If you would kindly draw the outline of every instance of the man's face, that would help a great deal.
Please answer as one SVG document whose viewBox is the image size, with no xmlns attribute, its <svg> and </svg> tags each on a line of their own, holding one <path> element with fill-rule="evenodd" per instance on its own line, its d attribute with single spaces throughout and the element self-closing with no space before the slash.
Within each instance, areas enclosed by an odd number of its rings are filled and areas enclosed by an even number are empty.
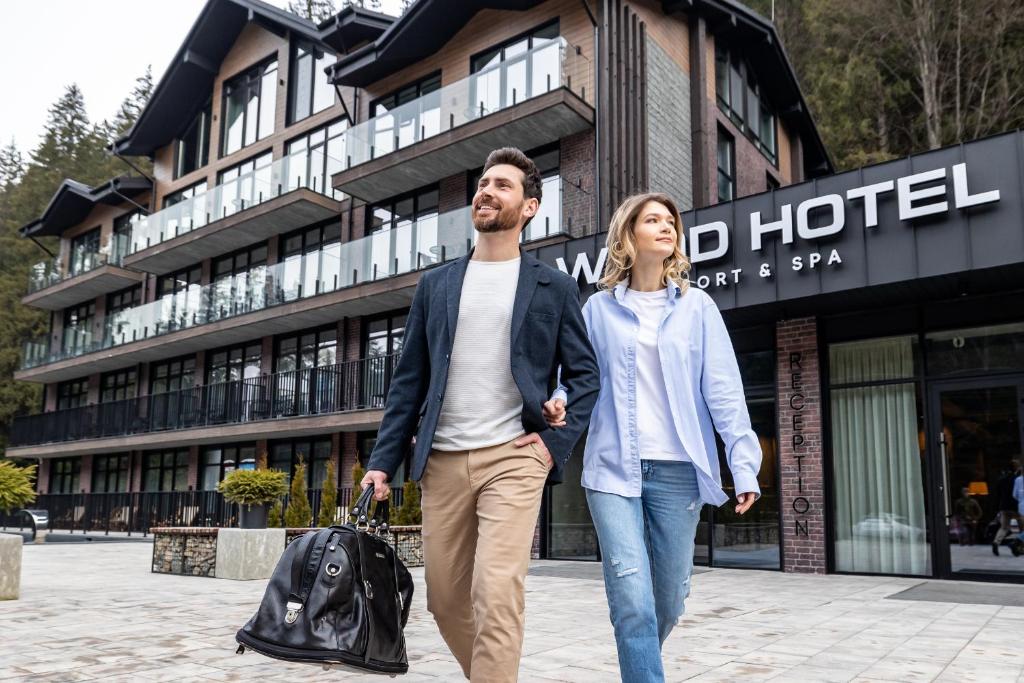
<svg viewBox="0 0 1024 683">
<path fill-rule="evenodd" d="M 513 165 L 499 164 L 488 169 L 480 179 L 472 204 L 472 218 L 475 229 L 482 233 L 494 233 L 517 229 L 536 213 L 539 203 L 536 198 L 526 199 L 524 195 L 524 173 Z"/>
</svg>

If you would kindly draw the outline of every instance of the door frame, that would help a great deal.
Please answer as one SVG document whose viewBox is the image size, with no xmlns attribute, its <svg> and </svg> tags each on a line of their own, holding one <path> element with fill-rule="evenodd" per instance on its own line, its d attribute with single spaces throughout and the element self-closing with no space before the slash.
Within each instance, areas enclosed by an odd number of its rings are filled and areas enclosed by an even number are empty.
<svg viewBox="0 0 1024 683">
<path fill-rule="evenodd" d="M 953 571 L 947 520 L 947 504 L 951 505 L 947 492 L 947 473 L 945 468 L 941 428 L 942 420 L 940 395 L 946 391 L 1016 386 L 1018 393 L 1018 421 L 1022 450 L 1024 450 L 1024 373 L 1009 373 L 997 375 L 965 378 L 936 379 L 926 383 L 926 499 L 930 504 L 928 519 L 933 533 L 931 545 L 933 574 L 936 578 L 955 580 L 1013 583 L 1024 583 L 1024 571 L 1017 575 L 1009 574 Z"/>
</svg>

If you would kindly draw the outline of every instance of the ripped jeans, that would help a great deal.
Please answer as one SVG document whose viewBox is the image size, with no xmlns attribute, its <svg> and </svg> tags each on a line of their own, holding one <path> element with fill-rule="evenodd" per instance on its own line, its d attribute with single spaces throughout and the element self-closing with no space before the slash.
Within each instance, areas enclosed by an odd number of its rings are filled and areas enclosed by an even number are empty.
<svg viewBox="0 0 1024 683">
<path fill-rule="evenodd" d="M 617 648 L 621 678 L 626 683 L 661 682 L 665 681 L 661 657 L 661 646 L 684 611 L 684 602 L 689 593 L 696 531 L 702 506 L 694 466 L 689 462 L 642 460 L 642 491 L 640 497 L 632 498 L 586 489 L 587 500 L 600 543 L 606 592 Z"/>
</svg>

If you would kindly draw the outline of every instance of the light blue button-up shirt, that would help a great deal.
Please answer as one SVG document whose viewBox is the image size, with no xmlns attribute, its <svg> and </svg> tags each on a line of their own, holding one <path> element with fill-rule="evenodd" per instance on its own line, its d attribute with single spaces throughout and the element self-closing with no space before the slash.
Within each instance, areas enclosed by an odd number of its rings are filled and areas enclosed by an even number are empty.
<svg viewBox="0 0 1024 683">
<path fill-rule="evenodd" d="M 665 307 L 658 335 L 658 350 L 675 429 L 697 471 L 702 501 L 719 507 L 729 499 L 722 489 L 714 430 L 722 437 L 737 493 L 750 492 L 761 495 L 757 479 L 762 456 L 759 442 L 751 427 L 735 354 L 721 314 L 711 298 L 703 291 L 691 286 L 684 294 L 674 282 L 667 287 Z M 631 497 L 640 497 L 642 484 L 637 413 L 645 407 L 637 404 L 637 337 L 640 323 L 635 313 L 623 303 L 628 281 L 591 296 L 582 311 L 600 370 L 600 392 L 590 423 L 585 449 L 582 485 L 590 489 Z M 571 401 L 560 386 L 553 396 Z"/>
</svg>

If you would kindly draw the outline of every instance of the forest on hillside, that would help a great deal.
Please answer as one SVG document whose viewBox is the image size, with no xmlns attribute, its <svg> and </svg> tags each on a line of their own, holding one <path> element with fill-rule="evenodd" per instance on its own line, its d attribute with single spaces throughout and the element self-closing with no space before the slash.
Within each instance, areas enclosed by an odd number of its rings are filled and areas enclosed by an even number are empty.
<svg viewBox="0 0 1024 683">
<path fill-rule="evenodd" d="M 745 0 L 754 10 L 774 20 L 826 145 L 839 171 L 1021 127 L 1024 122 L 1024 0 Z M 0 456 L 5 449 L 7 428 L 13 415 L 39 409 L 40 386 L 13 381 L 24 343 L 46 334 L 47 315 L 21 305 L 31 265 L 47 257 L 41 247 L 18 235 L 17 229 L 39 216 L 65 177 L 93 186 L 119 175 L 135 173 L 124 161 L 107 155 L 106 145 L 131 127 L 152 91 L 153 81 L 147 68 L 110 121 L 91 122 L 86 113 L 85 96 L 75 84 L 67 84 L 62 97 L 51 105 L 38 146 L 22 151 L 12 143 L 0 148 L 0 327 Z M 300 0 L 291 4 L 291 10 L 318 19 L 333 12 L 332 0 Z M 132 159 L 133 163 L 148 173 L 148 160 Z M 0 141 L 11 139 L 0 128 Z M 368 1 L 350 3 L 376 7 Z"/>
</svg>

